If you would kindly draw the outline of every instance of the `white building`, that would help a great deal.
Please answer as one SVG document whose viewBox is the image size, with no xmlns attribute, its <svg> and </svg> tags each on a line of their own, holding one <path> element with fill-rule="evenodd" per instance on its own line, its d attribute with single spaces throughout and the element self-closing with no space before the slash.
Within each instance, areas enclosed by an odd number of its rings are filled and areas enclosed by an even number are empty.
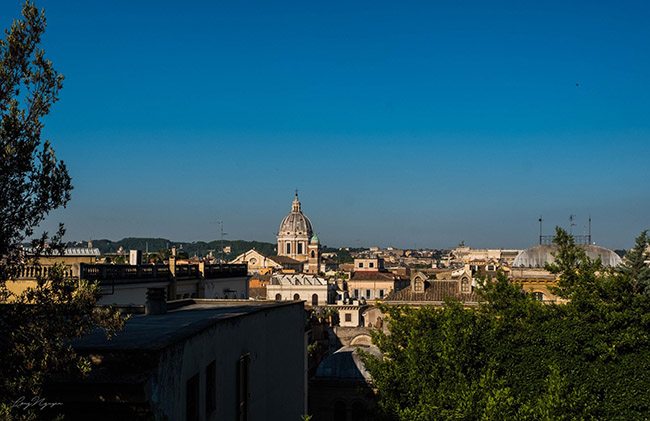
<svg viewBox="0 0 650 421">
<path fill-rule="evenodd" d="M 334 302 L 336 293 L 336 285 L 328 282 L 325 278 L 307 274 L 274 274 L 267 286 L 267 299 L 272 300 L 305 300 L 307 304 L 315 306 L 320 305 L 324 305 Z"/>
</svg>

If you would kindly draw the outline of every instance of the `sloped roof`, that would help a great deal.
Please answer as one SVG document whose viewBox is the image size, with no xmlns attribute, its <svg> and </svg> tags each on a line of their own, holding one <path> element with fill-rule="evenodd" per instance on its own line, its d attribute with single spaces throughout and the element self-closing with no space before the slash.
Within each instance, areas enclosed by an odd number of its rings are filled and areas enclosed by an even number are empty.
<svg viewBox="0 0 650 421">
<path fill-rule="evenodd" d="M 392 281 L 401 279 L 401 276 L 388 272 L 358 272 L 354 271 L 350 280 L 355 281 L 377 280 L 380 281 Z"/>
<path fill-rule="evenodd" d="M 478 296 L 475 292 L 465 293 L 460 293 L 460 285 L 459 281 L 453 280 L 431 280 L 424 292 L 415 292 L 410 288 L 405 288 L 399 291 L 390 293 L 382 301 L 411 301 L 415 302 L 422 301 L 441 302 L 448 298 L 456 298 L 463 302 L 478 302 Z"/>
<path fill-rule="evenodd" d="M 298 265 L 303 263 L 299 261 L 288 256 L 265 256 L 269 259 L 279 264 L 289 264 Z"/>
<path fill-rule="evenodd" d="M 327 358 L 317 367 L 316 378 L 323 379 L 330 379 L 358 381 L 370 381 L 371 377 L 357 352 L 357 346 L 346 346 L 341 348 Z M 383 357 L 378 348 L 372 346 L 359 348 L 379 358 Z"/>
<path fill-rule="evenodd" d="M 300 274 L 273 274 L 271 281 L 271 285 L 288 285 L 301 286 L 316 286 L 327 285 L 327 280 L 323 278 L 314 275 Z"/>
</svg>

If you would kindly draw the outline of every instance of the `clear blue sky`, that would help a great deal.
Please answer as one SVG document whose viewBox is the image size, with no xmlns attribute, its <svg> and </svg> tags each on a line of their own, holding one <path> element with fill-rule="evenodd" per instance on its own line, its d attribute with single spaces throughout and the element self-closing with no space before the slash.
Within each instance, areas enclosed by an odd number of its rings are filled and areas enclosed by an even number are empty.
<svg viewBox="0 0 650 421">
<path fill-rule="evenodd" d="M 166 237 L 178 241 L 211 240 L 218 237 L 218 220 L 223 219 L 228 238 L 273 241 L 282 217 L 289 212 L 295 187 L 323 243 L 334 246 L 454 247 L 461 240 L 473 247 L 526 247 L 535 244 L 540 214 L 546 219 L 545 235 L 556 225 L 567 227 L 569 214 L 575 214 L 580 234 L 591 214 L 595 241 L 610 248 L 629 248 L 642 229 L 650 228 L 650 1 L 424 1 L 420 2 L 342 1 L 92 1 L 40 0 L 37 5 L 46 9 L 48 27 L 43 43 L 47 57 L 66 78 L 61 98 L 47 119 L 45 133 L 68 166 L 75 186 L 68 208 L 53 213 L 43 227 L 51 230 L 59 220 L 66 223 L 69 240 L 134 236 Z M 0 27 L 6 27 L 21 14 L 18 0 L 0 3 Z"/>
</svg>

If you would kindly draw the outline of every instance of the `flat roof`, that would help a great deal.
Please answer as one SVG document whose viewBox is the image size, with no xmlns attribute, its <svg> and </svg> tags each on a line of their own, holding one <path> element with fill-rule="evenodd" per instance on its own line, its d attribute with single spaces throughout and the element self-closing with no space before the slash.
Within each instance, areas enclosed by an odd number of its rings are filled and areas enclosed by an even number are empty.
<svg viewBox="0 0 650 421">
<path fill-rule="evenodd" d="M 302 301 L 266 301 L 191 299 L 185 300 L 188 304 L 159 315 L 131 315 L 123 330 L 119 331 L 108 340 L 102 329 L 97 329 L 82 338 L 72 342 L 72 346 L 78 351 L 93 352 L 109 352 L 158 351 L 192 336 L 221 321 L 263 311 L 272 308 L 299 304 L 302 311 L 303 305 Z M 175 304 L 171 301 L 168 305 Z"/>
</svg>

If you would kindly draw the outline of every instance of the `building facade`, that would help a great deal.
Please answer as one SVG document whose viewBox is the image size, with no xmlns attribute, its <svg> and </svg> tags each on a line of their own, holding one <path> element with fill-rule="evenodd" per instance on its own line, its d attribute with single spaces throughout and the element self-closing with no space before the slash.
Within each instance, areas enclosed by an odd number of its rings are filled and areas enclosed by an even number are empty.
<svg viewBox="0 0 650 421">
<path fill-rule="evenodd" d="M 80 355 L 92 355 L 94 368 L 86 379 L 58 379 L 47 387 L 44 395 L 48 401 L 63 402 L 55 409 L 63 411 L 67 419 L 88 419 L 90 413 L 95 420 L 121 419 L 188 420 L 297 420 L 306 412 L 305 343 L 305 316 L 302 304 L 294 302 L 247 302 L 197 299 L 171 303 L 167 313 L 152 315 L 132 315 L 125 327 L 109 341 L 102 332 L 97 331 L 71 344 Z"/>
</svg>

